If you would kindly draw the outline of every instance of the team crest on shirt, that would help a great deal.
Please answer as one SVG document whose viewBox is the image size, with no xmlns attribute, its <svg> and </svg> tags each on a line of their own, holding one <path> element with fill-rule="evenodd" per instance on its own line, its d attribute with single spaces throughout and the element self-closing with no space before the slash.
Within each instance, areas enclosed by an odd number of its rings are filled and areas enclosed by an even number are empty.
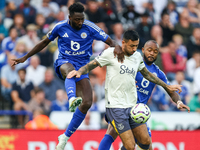
<svg viewBox="0 0 200 150">
<path fill-rule="evenodd" d="M 87 35 L 84 31 L 82 34 L 81 32 L 81 36 L 83 39 L 87 37 Z"/>
</svg>

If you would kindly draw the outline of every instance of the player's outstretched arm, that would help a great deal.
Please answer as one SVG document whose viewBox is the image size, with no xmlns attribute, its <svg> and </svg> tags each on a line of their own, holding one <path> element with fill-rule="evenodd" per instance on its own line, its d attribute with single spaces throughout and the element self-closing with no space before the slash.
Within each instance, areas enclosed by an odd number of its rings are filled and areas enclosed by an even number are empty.
<svg viewBox="0 0 200 150">
<path fill-rule="evenodd" d="M 14 62 L 12 66 L 17 65 L 17 64 L 25 62 L 28 58 L 42 50 L 42 49 L 48 45 L 51 41 L 47 38 L 46 38 L 42 40 L 31 50 L 31 51 L 24 56 L 18 59 L 13 59 Z"/>
<path fill-rule="evenodd" d="M 95 60 L 94 60 L 90 62 L 84 66 L 79 69 L 78 71 L 74 70 L 70 72 L 69 73 L 67 76 L 67 78 L 71 78 L 75 76 L 77 78 L 81 78 L 79 77 L 83 74 L 86 74 L 90 72 L 88 71 L 90 71 L 97 67 L 98 65 L 99 67 L 99 63 Z"/>
<path fill-rule="evenodd" d="M 124 59 L 125 59 L 124 54 L 123 50 L 122 52 L 122 47 L 121 46 L 117 44 L 117 42 L 113 40 L 112 40 L 109 36 L 105 42 L 107 44 L 111 47 L 115 47 L 114 52 L 114 56 L 116 57 L 117 55 L 118 61 L 123 63 Z"/>
<path fill-rule="evenodd" d="M 182 102 L 180 97 L 178 93 L 176 92 L 171 92 L 173 93 L 168 93 L 173 101 L 177 104 L 177 108 L 180 109 L 187 109 L 188 112 L 190 112 L 190 108 L 186 105 L 182 103 L 184 102 Z M 173 85 L 171 86 L 175 86 L 177 85 Z"/>
<path fill-rule="evenodd" d="M 148 71 L 146 67 L 145 67 L 140 71 L 141 73 L 144 77 L 145 78 L 151 82 L 152 82 L 161 86 L 169 93 L 173 93 L 175 91 L 179 91 L 179 93 L 182 92 L 182 88 L 181 90 L 182 85 L 175 85 L 177 86 L 168 85 L 160 79 L 150 72 Z"/>
</svg>

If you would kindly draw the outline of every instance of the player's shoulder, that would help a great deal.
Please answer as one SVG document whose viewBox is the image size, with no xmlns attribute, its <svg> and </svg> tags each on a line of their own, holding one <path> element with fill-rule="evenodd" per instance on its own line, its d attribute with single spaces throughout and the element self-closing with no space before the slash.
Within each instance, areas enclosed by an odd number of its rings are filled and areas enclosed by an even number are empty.
<svg viewBox="0 0 200 150">
<path fill-rule="evenodd" d="M 85 19 L 83 23 L 83 26 L 84 24 L 86 28 L 87 27 L 91 29 L 93 29 L 99 32 L 101 31 L 101 27 L 100 29 L 97 25 L 90 21 Z"/>
<path fill-rule="evenodd" d="M 115 47 L 110 47 L 106 49 L 99 54 L 99 56 L 103 55 L 110 56 L 114 55 L 114 52 L 113 54 Z"/>
<path fill-rule="evenodd" d="M 153 63 L 152 66 L 153 66 L 155 71 L 160 75 L 164 75 L 165 76 L 164 72 L 156 65 Z"/>
<path fill-rule="evenodd" d="M 57 22 L 54 26 L 54 28 L 59 28 L 63 26 L 65 26 L 68 21 L 69 20 L 64 20 Z"/>
</svg>

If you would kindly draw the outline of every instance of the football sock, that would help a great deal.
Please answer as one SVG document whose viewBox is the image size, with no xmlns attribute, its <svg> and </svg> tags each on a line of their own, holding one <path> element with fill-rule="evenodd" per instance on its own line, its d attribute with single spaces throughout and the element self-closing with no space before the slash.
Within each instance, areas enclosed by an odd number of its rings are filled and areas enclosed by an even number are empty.
<svg viewBox="0 0 200 150">
<path fill-rule="evenodd" d="M 111 135 L 107 134 L 105 134 L 103 139 L 101 141 L 99 145 L 99 146 L 98 150 L 109 150 L 111 146 L 111 145 L 114 141 L 113 137 Z"/>
<path fill-rule="evenodd" d="M 87 114 L 83 114 L 79 109 L 80 108 L 77 108 L 73 115 L 73 116 L 69 125 L 65 132 L 65 135 L 68 137 L 70 137 L 77 129 L 80 125 L 84 119 L 86 115 Z"/>
<path fill-rule="evenodd" d="M 69 99 L 73 97 L 76 97 L 76 88 L 75 77 L 68 79 L 67 77 L 65 80 L 65 86 L 66 92 L 68 96 L 68 100 Z"/>
<path fill-rule="evenodd" d="M 128 150 L 123 146 L 122 145 L 121 150 Z"/>
</svg>

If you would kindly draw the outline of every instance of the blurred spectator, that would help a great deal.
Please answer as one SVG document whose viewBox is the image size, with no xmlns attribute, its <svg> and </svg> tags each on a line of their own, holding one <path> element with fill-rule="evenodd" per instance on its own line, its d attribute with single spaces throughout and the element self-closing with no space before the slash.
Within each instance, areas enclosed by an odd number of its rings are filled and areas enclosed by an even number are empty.
<svg viewBox="0 0 200 150">
<path fill-rule="evenodd" d="M 42 109 L 38 108 L 39 109 L 35 109 L 33 113 L 33 120 L 29 121 L 25 126 L 25 129 L 28 130 L 58 130 L 58 127 L 50 121 L 49 117 L 45 115 L 44 114 L 44 113 Z"/>
<path fill-rule="evenodd" d="M 147 41 L 151 39 L 151 34 L 150 34 L 152 26 L 152 24 L 148 22 L 149 15 L 147 12 L 141 15 L 141 21 L 137 26 L 136 30 L 140 36 L 140 39 L 138 49 L 140 49 L 140 51 L 146 42 Z"/>
<path fill-rule="evenodd" d="M 0 70 L 1 70 L 3 66 L 7 64 L 7 57 L 5 52 L 1 49 L 0 50 Z"/>
<path fill-rule="evenodd" d="M 182 92 L 179 94 L 182 102 L 187 105 L 189 104 L 190 97 L 189 97 L 191 86 L 190 88 L 190 84 L 189 82 L 185 80 L 185 77 L 184 72 L 180 71 L 179 71 L 176 73 L 175 80 L 174 80 L 170 83 L 173 85 L 178 85 L 176 84 L 182 85 Z M 175 111 L 179 111 L 179 109 L 177 109 L 177 105 L 175 103 L 171 104 L 173 105 L 173 110 Z"/>
<path fill-rule="evenodd" d="M 139 0 L 141 1 L 130 0 L 131 3 L 132 1 L 132 3 L 135 7 L 135 11 L 140 14 L 143 14 L 144 13 L 146 8 L 147 8 L 148 2 L 150 0 Z"/>
<path fill-rule="evenodd" d="M 67 97 L 67 95 L 64 90 L 60 89 L 59 88 L 56 92 L 56 99 L 52 101 L 51 110 L 52 111 L 69 111 L 69 103 Z"/>
<path fill-rule="evenodd" d="M 23 4 L 22 2 L 18 8 L 17 7 L 16 13 L 23 14 L 25 21 L 26 25 L 29 24 L 36 22 L 35 21 L 36 13 L 36 9 L 30 5 L 30 0 L 23 0 Z"/>
<path fill-rule="evenodd" d="M 17 40 L 18 39 L 17 32 L 16 28 L 11 28 L 9 32 L 9 37 L 6 37 L 2 42 L 2 50 L 6 52 L 7 56 L 14 48 Z"/>
<path fill-rule="evenodd" d="M 95 0 L 87 0 L 87 8 L 85 12 L 88 18 L 88 20 L 89 20 L 95 23 L 99 23 L 104 21 L 104 14 L 103 9 L 99 7 L 98 2 Z"/>
<path fill-rule="evenodd" d="M 30 51 L 39 41 L 40 40 L 37 34 L 37 28 L 35 24 L 29 24 L 28 26 L 27 24 L 26 31 L 27 29 L 27 34 L 23 36 L 20 38 L 19 39 L 23 41 L 26 41 L 26 43 L 28 51 Z"/>
<path fill-rule="evenodd" d="M 193 112 L 199 112 L 200 114 L 200 93 L 196 93 L 198 94 L 194 95 L 190 101 L 189 105 L 188 106 L 190 107 L 190 111 Z"/>
<path fill-rule="evenodd" d="M 39 86 L 45 93 L 45 98 L 51 101 L 55 100 L 56 98 L 56 92 L 58 89 L 62 89 L 65 90 L 64 84 L 61 82 L 62 81 L 54 77 L 54 72 L 52 68 L 47 68 L 45 72 L 45 75 L 44 80 Z"/>
<path fill-rule="evenodd" d="M 10 93 L 12 89 L 12 84 L 17 80 L 18 76 L 17 72 L 15 68 L 16 67 L 11 65 L 13 65 L 13 63 L 12 59 L 16 59 L 16 56 L 11 54 L 9 54 L 8 57 L 8 64 L 6 64 L 6 65 L 2 67 L 1 72 L 1 91 L 3 96 L 6 100 L 10 100 L 11 101 Z"/>
<path fill-rule="evenodd" d="M 53 65 L 53 61 L 54 63 L 53 58 L 53 54 L 54 53 L 50 52 L 50 49 L 53 43 L 52 43 L 47 46 L 48 47 L 43 48 L 43 50 L 38 53 L 38 55 L 40 59 L 40 64 L 43 66 L 48 67 L 52 67 Z"/>
<path fill-rule="evenodd" d="M 198 8 L 198 0 L 189 0 L 187 4 L 187 7 L 183 9 L 183 13 L 187 13 L 189 14 L 189 18 L 188 18 L 193 27 L 200 27 L 200 10 Z"/>
<path fill-rule="evenodd" d="M 16 5 L 14 1 L 8 1 L 6 2 L 5 13 L 5 17 L 8 18 L 13 18 L 15 14 L 16 10 Z"/>
<path fill-rule="evenodd" d="M 46 18 L 41 14 L 37 14 L 36 19 L 37 33 L 38 37 L 41 39 L 46 35 L 49 30 L 49 26 L 50 25 L 46 24 Z"/>
<path fill-rule="evenodd" d="M 27 48 L 25 42 L 23 41 L 18 40 L 14 49 L 11 53 L 17 57 L 15 58 L 19 58 L 22 57 L 27 54 Z M 19 63 L 21 64 L 16 65 L 16 69 L 19 70 L 19 69 L 28 67 L 30 63 L 30 58 L 28 59 L 23 63 Z"/>
<path fill-rule="evenodd" d="M 8 36 L 8 31 L 5 27 L 3 23 L 3 17 L 1 12 L 0 15 L 0 44 L 1 46 L 1 41 L 6 37 Z"/>
<path fill-rule="evenodd" d="M 28 106 L 28 110 L 32 112 L 33 114 L 34 110 L 38 109 L 42 109 L 45 115 L 49 115 L 50 111 L 51 101 L 50 101 L 46 99 L 45 100 L 45 95 L 44 91 L 40 88 L 36 87 L 33 91 L 34 91 L 34 97 L 29 101 Z"/>
<path fill-rule="evenodd" d="M 104 86 L 103 86 L 99 84 L 99 80 L 96 75 L 91 72 L 89 73 L 89 77 L 92 88 L 95 92 L 96 98 L 97 96 L 97 101 L 98 101 L 102 100 L 105 96 L 105 93 Z"/>
<path fill-rule="evenodd" d="M 183 37 L 179 34 L 175 34 L 175 36 L 174 34 L 172 38 L 173 42 L 177 45 L 177 51 L 176 49 L 177 54 L 187 59 L 187 50 L 185 46 L 183 44 Z"/>
<path fill-rule="evenodd" d="M 185 13 L 181 13 L 179 18 L 179 22 L 175 25 L 175 32 L 178 34 L 182 35 L 183 39 L 183 43 L 185 44 L 187 43 L 189 38 L 193 31 L 193 27 L 190 23 L 189 18 L 189 14 Z"/>
<path fill-rule="evenodd" d="M 14 19 L 13 26 L 12 24 L 11 28 L 16 28 L 18 37 L 20 37 L 26 34 L 24 19 L 23 15 L 21 14 L 15 14 Z"/>
<path fill-rule="evenodd" d="M 122 42 L 122 37 L 124 32 L 122 24 L 119 22 L 120 23 L 116 23 L 112 25 L 113 35 L 111 35 L 111 38 L 117 42 L 118 45 L 119 43 L 120 47 Z"/>
<path fill-rule="evenodd" d="M 59 23 L 57 22 L 64 20 L 68 18 L 67 13 L 66 15 L 64 11 L 59 11 L 59 12 L 56 17 L 55 23 Z"/>
<path fill-rule="evenodd" d="M 166 45 L 166 43 L 163 43 L 163 35 L 162 28 L 158 25 L 154 25 L 151 30 L 151 38 L 157 42 L 160 47 L 163 47 L 161 46 Z"/>
<path fill-rule="evenodd" d="M 163 66 L 164 72 L 166 73 L 167 77 L 169 80 L 170 81 L 174 80 L 175 78 L 175 73 L 178 71 L 184 71 L 186 67 L 186 63 L 187 59 L 177 54 L 176 49 L 177 51 L 177 45 L 173 42 L 169 42 L 168 47 L 168 52 L 163 53 L 161 54 Z"/>
<path fill-rule="evenodd" d="M 91 113 L 92 112 L 88 111 L 83 122 L 82 123 L 79 127 L 78 129 L 81 130 L 99 130 L 100 128 L 100 123 L 99 125 L 98 121 L 92 121 L 91 118 Z"/>
<path fill-rule="evenodd" d="M 170 21 L 174 26 L 177 22 L 178 23 L 179 18 L 179 14 L 177 10 L 176 9 L 176 3 L 174 1 L 170 0 L 167 5 L 167 6 L 163 11 L 162 13 L 168 13 L 169 15 Z"/>
<path fill-rule="evenodd" d="M 174 26 L 170 21 L 169 14 L 167 13 L 162 13 L 161 16 L 161 20 L 159 24 L 161 26 L 163 34 L 163 43 L 167 44 L 165 45 L 164 44 L 161 46 L 166 46 L 168 43 L 168 42 L 172 40 L 172 37 L 174 33 Z"/>
<path fill-rule="evenodd" d="M 99 111 L 97 103 L 97 96 L 94 90 L 93 91 L 93 101 L 91 106 L 89 110 L 90 111 Z"/>
<path fill-rule="evenodd" d="M 64 1 L 62 0 L 53 0 L 51 1 L 55 2 L 60 6 L 68 5 L 67 4 L 68 0 Z"/>
<path fill-rule="evenodd" d="M 194 51 L 192 57 L 187 61 L 186 66 L 186 72 L 188 77 L 193 78 L 194 78 L 194 73 L 196 69 L 196 68 L 200 67 L 200 52 L 198 51 Z"/>
<path fill-rule="evenodd" d="M 200 28 L 195 28 L 193 31 L 192 37 L 191 35 L 190 37 L 187 44 L 186 43 L 188 54 L 188 59 L 190 59 L 191 58 L 194 51 L 199 51 L 200 53 Z"/>
<path fill-rule="evenodd" d="M 149 0 L 146 8 L 145 13 L 148 13 L 149 15 L 149 19 L 151 23 L 152 25 L 153 23 L 153 25 L 157 23 L 156 17 L 156 13 L 154 8 L 154 4 L 152 0 Z"/>
<path fill-rule="evenodd" d="M 27 79 L 28 79 L 33 82 L 34 86 L 39 86 L 44 80 L 45 73 L 46 69 L 47 68 L 41 65 L 40 64 L 40 60 L 38 56 L 36 55 L 35 55 L 31 57 L 30 62 L 30 66 L 27 67 Z"/>
<path fill-rule="evenodd" d="M 122 18 L 121 22 L 123 23 L 124 29 L 135 29 L 136 27 L 135 23 L 137 22 L 135 20 L 141 15 L 135 11 L 135 9 L 134 5 L 130 2 L 126 4 L 126 8 L 124 8 L 124 12 L 122 14 Z"/>
<path fill-rule="evenodd" d="M 147 102 L 149 103 L 147 103 L 151 111 L 164 111 L 169 110 L 168 101 L 166 98 L 165 92 L 163 90 L 160 86 L 156 86 L 153 91 L 149 101 Z"/>
<path fill-rule="evenodd" d="M 194 94 L 200 93 L 200 68 L 200 64 L 198 64 L 199 67 L 197 68 L 196 69 L 193 73 L 194 75 L 194 80 L 193 81 L 194 85 L 194 89 L 193 90 Z M 200 63 L 200 62 L 199 61 L 199 63 Z"/>
<path fill-rule="evenodd" d="M 47 24 L 48 23 L 50 23 L 54 22 L 57 15 L 59 11 L 59 9 L 60 9 L 58 4 L 54 2 L 51 2 L 51 0 L 42 0 L 42 6 L 41 4 L 38 8 L 37 6 L 37 13 L 39 13 L 43 15 L 46 19 Z"/>
<path fill-rule="evenodd" d="M 102 67 L 96 67 L 96 68 L 92 70 L 92 73 L 96 75 L 99 80 L 99 84 L 102 85 L 104 85 L 105 81 L 106 73 L 106 66 Z"/>
<path fill-rule="evenodd" d="M 20 69 L 19 71 L 18 69 L 18 74 L 19 78 L 16 81 L 12 86 L 11 97 L 14 103 L 14 110 L 18 111 L 23 110 L 28 110 L 28 103 L 31 98 L 31 91 L 34 89 L 33 84 L 33 83 L 27 80 L 26 77 L 26 70 L 24 69 Z M 24 116 L 18 115 L 18 121 L 19 125 L 23 128 L 25 124 Z"/>
<path fill-rule="evenodd" d="M 112 30 L 112 26 L 117 23 L 120 22 L 118 15 L 118 13 L 115 7 L 111 7 L 113 6 L 112 3 L 114 1 L 108 0 L 104 0 L 102 4 L 102 6 L 104 14 L 104 18 L 103 22 L 104 21 L 106 26 L 108 30 L 108 34 L 113 34 L 114 31 Z"/>
</svg>

